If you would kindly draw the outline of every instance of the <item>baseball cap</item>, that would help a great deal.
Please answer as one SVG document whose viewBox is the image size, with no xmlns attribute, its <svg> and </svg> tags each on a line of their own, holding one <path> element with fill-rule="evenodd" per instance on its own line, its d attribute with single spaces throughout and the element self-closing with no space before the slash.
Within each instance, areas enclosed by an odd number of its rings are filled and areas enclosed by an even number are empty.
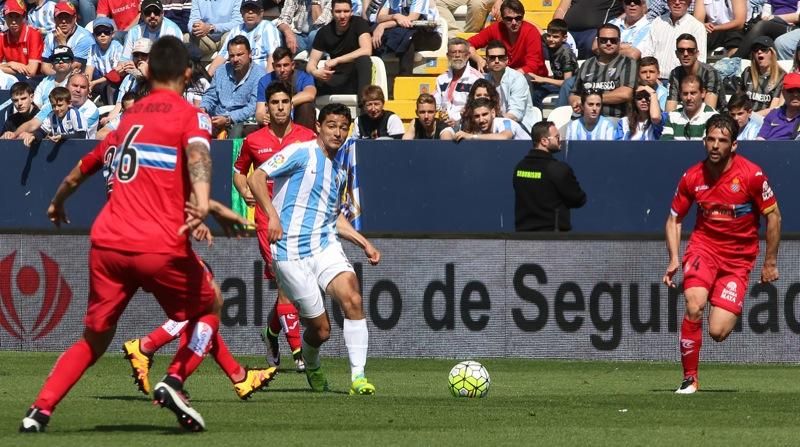
<svg viewBox="0 0 800 447">
<path fill-rule="evenodd" d="M 72 16 L 76 16 L 76 9 L 73 3 L 66 1 L 59 1 L 56 5 L 54 9 L 54 17 L 57 17 L 59 14 L 66 13 Z"/>
<path fill-rule="evenodd" d="M 147 38 L 140 38 L 134 42 L 132 49 L 132 53 L 142 53 L 149 54 L 152 45 L 152 41 Z"/>
<path fill-rule="evenodd" d="M 69 46 L 59 45 L 54 49 L 50 59 L 63 58 L 67 57 L 74 60 L 74 55 L 72 50 Z"/>
<path fill-rule="evenodd" d="M 770 48 L 774 48 L 774 43 L 772 39 L 770 37 L 762 35 L 762 36 L 757 37 L 753 42 L 751 46 L 751 48 L 758 47 Z"/>
<path fill-rule="evenodd" d="M 97 29 L 99 27 L 107 27 L 113 31 L 116 29 L 115 24 L 113 20 L 105 16 L 101 16 L 96 18 L 92 23 L 93 29 Z"/>
<path fill-rule="evenodd" d="M 161 1 L 159 0 L 143 0 L 141 4 L 140 11 L 144 11 L 148 8 L 153 7 L 155 7 L 161 11 L 163 11 L 163 6 Z"/>
<path fill-rule="evenodd" d="M 785 75 L 783 82 L 783 90 L 796 89 L 800 89 L 800 74 L 796 73 L 789 73 Z"/>
<path fill-rule="evenodd" d="M 241 3 L 240 9 L 243 10 L 247 8 L 251 8 L 259 10 L 263 10 L 263 6 L 261 2 L 261 0 L 243 0 Z"/>
<path fill-rule="evenodd" d="M 3 9 L 3 14 L 5 15 L 11 13 L 17 13 L 24 16 L 26 13 L 26 8 L 22 0 L 7 0 Z"/>
</svg>

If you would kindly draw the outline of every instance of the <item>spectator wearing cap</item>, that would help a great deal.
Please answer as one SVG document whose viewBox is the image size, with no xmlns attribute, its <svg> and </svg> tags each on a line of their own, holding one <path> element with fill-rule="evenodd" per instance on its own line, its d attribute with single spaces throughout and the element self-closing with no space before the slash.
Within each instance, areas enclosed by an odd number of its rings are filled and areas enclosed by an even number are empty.
<svg viewBox="0 0 800 447">
<path fill-rule="evenodd" d="M 17 76 L 30 77 L 37 74 L 41 63 L 43 48 L 43 40 L 41 35 L 37 30 L 26 23 L 25 7 L 21 0 L 7 0 L 3 8 L 5 18 L 8 30 L 0 36 L 0 69 L 5 73 Z"/>
<path fill-rule="evenodd" d="M 201 52 L 201 61 L 211 61 L 214 53 L 220 50 L 224 35 L 243 23 L 241 11 L 242 0 L 193 0 L 189 20 L 190 44 L 199 48 Z"/>
<path fill-rule="evenodd" d="M 400 75 L 411 75 L 414 64 L 414 51 L 424 51 L 437 50 L 441 45 L 443 37 L 443 31 L 437 23 L 439 16 L 435 4 L 428 0 L 387 0 L 377 14 L 377 23 L 374 27 L 372 34 L 373 47 L 377 56 L 387 53 L 395 53 L 400 60 Z M 426 21 L 435 26 L 415 26 L 413 21 Z"/>
<path fill-rule="evenodd" d="M 783 80 L 785 73 L 778 63 L 778 57 L 774 47 L 772 39 L 766 36 L 761 36 L 754 41 L 751 47 L 750 66 L 742 71 L 740 90 L 744 92 L 752 103 L 752 110 L 763 117 L 772 109 L 780 106 L 782 102 L 781 94 Z"/>
<path fill-rule="evenodd" d="M 204 95 L 201 104 L 201 108 L 210 115 L 215 135 L 224 130 L 228 130 L 228 138 L 239 138 L 243 136 L 243 124 L 254 117 L 256 102 L 256 88 L 259 81 L 266 73 L 262 66 L 253 64 L 250 57 L 251 51 L 248 39 L 241 35 L 233 38 L 227 43 L 228 62 L 214 74 L 211 85 Z"/>
<path fill-rule="evenodd" d="M 109 122 L 114 121 L 122 111 L 122 99 L 126 93 L 131 92 L 138 94 L 140 87 L 145 85 L 148 68 L 149 53 L 152 45 L 152 40 L 145 38 L 141 38 L 135 42 L 132 51 L 132 60 L 121 63 L 125 76 L 121 82 L 115 94 L 114 108 L 105 118 L 101 119 L 100 125 L 104 125 Z"/>
<path fill-rule="evenodd" d="M 65 45 L 70 47 L 74 55 L 73 69 L 82 71 L 85 64 L 88 59 L 91 48 L 94 43 L 94 38 L 90 32 L 77 24 L 76 17 L 77 12 L 73 3 L 66 1 L 61 1 L 56 4 L 54 11 L 56 23 L 56 29 L 54 33 L 46 36 L 44 44 L 42 69 L 42 73 L 46 75 L 50 75 L 54 73 L 53 65 L 50 59 L 56 46 L 61 45 Z"/>
<path fill-rule="evenodd" d="M 251 55 L 252 63 L 264 67 L 267 72 L 272 71 L 272 61 L 270 56 L 275 49 L 281 45 L 281 35 L 277 28 L 268 20 L 262 20 L 263 8 L 261 0 L 243 0 L 241 4 L 241 15 L 244 22 L 232 29 L 226 36 L 219 52 L 212 62 L 208 70 L 209 75 L 213 76 L 217 68 L 225 63 L 228 57 L 227 44 L 234 36 L 243 35 L 248 39 L 251 46 Z"/>
<path fill-rule="evenodd" d="M 310 51 L 318 31 L 332 21 L 332 11 L 331 0 L 285 0 L 280 15 L 274 22 L 283 35 L 287 47 L 295 54 L 305 51 Z"/>
<path fill-rule="evenodd" d="M 134 43 L 141 38 L 147 38 L 154 42 L 159 38 L 163 36 L 173 36 L 179 39 L 183 40 L 183 35 L 178 25 L 163 16 L 164 12 L 163 6 L 160 0 L 143 0 L 140 7 L 142 21 L 139 24 L 128 30 L 125 40 L 122 61 L 130 61 L 132 58 L 132 51 Z"/>
<path fill-rule="evenodd" d="M 292 116 L 293 122 L 313 130 L 316 119 L 314 103 L 317 91 L 313 77 L 303 70 L 297 70 L 291 51 L 286 47 L 278 47 L 272 54 L 272 71 L 266 74 L 259 82 L 257 88 L 257 98 L 255 116 L 257 121 L 261 126 L 269 123 L 269 116 L 266 105 L 266 89 L 274 80 L 289 84 L 291 88 Z"/>
<path fill-rule="evenodd" d="M 139 8 L 140 0 L 99 0 L 97 4 L 97 17 L 104 17 L 111 18 L 114 22 L 116 28 L 122 32 L 126 32 L 138 24 L 140 20 L 140 13 Z M 93 25 L 96 26 L 96 19 Z"/>
<path fill-rule="evenodd" d="M 122 44 L 113 38 L 115 30 L 115 22 L 106 16 L 98 16 L 93 23 L 93 34 L 95 38 L 95 43 L 91 49 L 85 72 L 90 81 L 90 90 L 92 98 L 105 91 L 106 87 L 119 84 L 124 73 L 114 70 L 120 65 L 123 49 Z M 109 104 L 109 96 L 105 95 L 105 102 Z"/>
<path fill-rule="evenodd" d="M 44 36 L 51 33 L 54 33 L 56 28 L 55 17 L 55 10 L 56 2 L 49 0 L 26 0 L 29 3 L 27 13 L 28 25 L 37 29 Z"/>
<path fill-rule="evenodd" d="M 707 47 L 710 52 L 719 47 L 724 47 L 728 56 L 733 55 L 741 43 L 744 36 L 743 27 L 748 18 L 748 0 L 705 0 L 695 2 L 694 17 L 704 24 L 707 35 Z"/>
<path fill-rule="evenodd" d="M 34 92 L 33 99 L 34 104 L 41 109 L 44 105 L 48 103 L 48 96 L 51 90 L 58 86 L 65 87 L 67 84 L 67 80 L 70 74 L 73 70 L 72 65 L 74 59 L 72 51 L 68 46 L 57 46 L 52 57 L 54 73 L 43 78 L 38 84 Z"/>
<path fill-rule="evenodd" d="M 795 140 L 798 136 L 798 127 L 800 123 L 800 73 L 790 73 L 785 75 L 783 82 L 783 88 L 782 92 L 784 100 L 784 104 L 777 108 L 771 110 L 766 116 L 757 138 L 759 140 Z"/>
<path fill-rule="evenodd" d="M 680 98 L 679 91 L 681 80 L 689 74 L 693 74 L 702 79 L 706 92 L 704 102 L 712 108 L 716 108 L 722 84 L 722 80 L 718 71 L 712 66 L 698 60 L 699 52 L 697 41 L 692 34 L 683 34 L 677 37 L 675 52 L 681 64 L 672 70 L 669 77 L 669 91 L 665 111 L 670 112 L 676 109 Z"/>
</svg>

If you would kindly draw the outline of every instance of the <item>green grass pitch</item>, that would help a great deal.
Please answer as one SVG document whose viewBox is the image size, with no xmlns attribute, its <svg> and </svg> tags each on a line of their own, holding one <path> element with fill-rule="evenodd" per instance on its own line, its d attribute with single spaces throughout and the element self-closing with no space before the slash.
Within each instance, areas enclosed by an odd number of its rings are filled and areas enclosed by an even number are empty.
<svg viewBox="0 0 800 447">
<path fill-rule="evenodd" d="M 488 397 L 483 399 L 452 398 L 447 388 L 448 371 L 458 360 L 406 359 L 370 359 L 367 373 L 378 389 L 375 396 L 348 396 L 348 367 L 345 359 L 322 359 L 333 393 L 311 394 L 302 374 L 284 370 L 265 392 L 256 393 L 247 403 L 236 398 L 231 385 L 210 357 L 187 384 L 195 406 L 205 418 L 208 431 L 200 434 L 183 433 L 170 412 L 155 406 L 134 388 L 127 363 L 118 352 L 110 353 L 98 362 L 58 407 L 45 434 L 17 434 L 18 424 L 53 364 L 57 354 L 1 352 L 0 361 L 0 446 L 160 446 L 397 445 L 566 445 L 571 446 L 606 445 L 723 445 L 798 445 L 800 420 L 800 371 L 794 365 L 755 365 L 701 364 L 701 393 L 684 397 L 672 394 L 680 379 L 679 364 L 631 362 L 574 362 L 507 359 L 480 359 L 493 379 Z M 157 356 L 150 380 L 154 385 L 168 364 L 167 356 Z M 242 363 L 261 364 L 264 358 L 242 357 Z"/>
</svg>

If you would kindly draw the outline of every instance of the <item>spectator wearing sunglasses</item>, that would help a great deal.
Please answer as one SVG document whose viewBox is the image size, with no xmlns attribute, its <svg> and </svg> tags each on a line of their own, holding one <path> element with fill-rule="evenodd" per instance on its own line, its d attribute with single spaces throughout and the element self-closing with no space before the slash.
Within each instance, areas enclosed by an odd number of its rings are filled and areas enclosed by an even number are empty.
<svg viewBox="0 0 800 447">
<path fill-rule="evenodd" d="M 704 24 L 707 35 L 707 48 L 711 51 L 719 47 L 724 47 L 727 56 L 732 56 L 737 50 L 744 36 L 743 28 L 747 19 L 748 9 L 748 0 L 705 0 L 696 3 L 693 15 L 699 21 Z"/>
<path fill-rule="evenodd" d="M 613 24 L 604 24 L 597 30 L 597 39 L 599 47 L 598 55 L 587 60 L 582 64 L 575 75 L 563 83 L 562 89 L 570 89 L 569 101 L 575 113 L 581 113 L 581 96 L 583 92 L 590 90 L 599 90 L 602 94 L 602 115 L 607 117 L 620 118 L 625 116 L 628 104 L 632 98 L 637 79 L 637 72 L 636 65 L 633 60 L 624 56 L 619 53 L 620 43 L 620 29 Z"/>
<path fill-rule="evenodd" d="M 713 108 L 717 107 L 722 81 L 720 74 L 714 67 L 698 60 L 698 46 L 695 37 L 689 34 L 682 34 L 677 38 L 675 53 L 680 61 L 680 65 L 672 70 L 669 77 L 669 92 L 666 107 L 666 112 L 671 112 L 677 108 L 680 97 L 679 87 L 683 78 L 690 74 L 695 75 L 701 79 L 706 89 L 704 102 Z"/>
<path fill-rule="evenodd" d="M 68 46 L 59 46 L 55 48 L 52 59 L 53 65 L 54 73 L 43 78 L 36 87 L 34 92 L 33 99 L 34 104 L 41 109 L 49 103 L 48 94 L 57 86 L 66 87 L 69 75 L 72 71 L 72 65 L 74 58 L 72 51 Z"/>
<path fill-rule="evenodd" d="M 486 58 L 488 62 L 488 68 L 485 78 L 491 82 L 496 87 L 500 94 L 503 117 L 514 120 L 523 127 L 529 133 L 534 123 L 534 110 L 529 85 L 525 76 L 507 66 L 508 54 L 502 42 L 496 40 L 489 42 L 486 51 Z"/>
<path fill-rule="evenodd" d="M 586 91 L 580 96 L 581 116 L 571 121 L 567 126 L 565 139 L 569 141 L 583 141 L 614 140 L 616 132 L 616 124 L 606 117 L 602 115 L 601 111 L 603 107 L 603 94 L 602 90 L 592 89 Z"/>
<path fill-rule="evenodd" d="M 139 8 L 140 0 L 98 0 L 97 5 L 97 17 L 106 17 L 112 19 L 116 28 L 122 32 L 126 32 L 138 24 L 140 19 Z M 96 27 L 96 20 L 94 24 Z"/>
<path fill-rule="evenodd" d="M 782 105 L 782 99 L 780 94 L 785 73 L 778 63 L 778 59 L 772 39 L 766 36 L 761 36 L 753 42 L 750 60 L 750 66 L 742 71 L 740 90 L 746 93 L 752 104 L 752 109 L 763 117 L 772 109 Z"/>
<path fill-rule="evenodd" d="M 718 113 L 703 101 L 706 93 L 702 79 L 695 74 L 687 74 L 680 83 L 681 106 L 675 110 L 668 113 L 668 117 L 662 133 L 661 140 L 702 140 L 705 135 L 705 125 L 709 118 Z"/>
<path fill-rule="evenodd" d="M 108 85 L 118 85 L 121 81 L 125 71 L 116 71 L 115 68 L 120 64 L 123 50 L 122 44 L 113 39 L 115 28 L 115 22 L 106 16 L 98 16 L 93 23 L 93 34 L 95 38 L 95 43 L 91 49 L 85 72 L 90 81 L 90 90 L 92 98 L 103 93 Z M 106 103 L 111 98 L 106 94 Z"/>
<path fill-rule="evenodd" d="M 132 50 L 135 42 L 142 38 L 147 38 L 154 42 L 163 36 L 173 36 L 181 40 L 183 39 L 183 34 L 177 24 L 167 18 L 163 17 L 164 11 L 163 6 L 160 0 L 143 0 L 140 8 L 142 21 L 139 24 L 129 30 L 125 38 L 124 49 L 122 57 L 123 61 L 132 61 Z"/>
<path fill-rule="evenodd" d="M 508 53 L 508 67 L 524 73 L 531 73 L 541 76 L 547 76 L 547 70 L 544 61 L 541 35 L 537 28 L 531 23 L 524 21 L 525 8 L 519 0 L 504 0 L 500 8 L 502 21 L 494 23 L 468 39 L 471 46 L 470 51 L 470 57 L 477 65 L 478 70 L 483 72 L 488 62 L 477 53 L 477 49 L 486 47 L 491 40 L 500 40 L 504 45 Z"/>
<path fill-rule="evenodd" d="M 653 56 L 659 61 L 661 79 L 667 79 L 673 69 L 680 65 L 678 58 L 674 50 L 677 37 L 686 33 L 696 37 L 697 58 L 702 62 L 706 62 L 707 42 L 706 30 L 703 24 L 688 13 L 689 0 L 668 0 L 669 11 L 653 20 L 650 32 L 640 48 L 642 57 Z"/>
<path fill-rule="evenodd" d="M 43 42 L 41 34 L 34 28 L 29 26 L 26 22 L 25 7 L 21 0 L 7 0 L 3 8 L 3 12 L 8 30 L 0 36 L 0 68 L 4 73 L 16 76 L 30 77 L 38 73 L 42 58 Z"/>
<path fill-rule="evenodd" d="M 638 60 L 641 56 L 640 48 L 650 31 L 651 25 L 651 21 L 645 14 L 647 10 L 647 5 L 645 0 L 623 0 L 624 12 L 625 13 L 609 22 L 619 27 L 621 31 L 620 53 L 625 56 Z M 595 39 L 593 46 L 593 52 L 597 47 L 597 43 Z"/>
<path fill-rule="evenodd" d="M 77 71 L 82 71 L 89 56 L 89 52 L 94 42 L 94 38 L 90 32 L 77 24 L 76 17 L 77 12 L 73 3 L 66 1 L 61 1 L 56 4 L 54 10 L 56 25 L 56 32 L 49 34 L 45 37 L 43 56 L 43 61 L 41 71 L 43 75 L 51 75 L 55 73 L 51 58 L 56 47 L 63 44 L 70 47 L 74 56 L 72 68 Z"/>
</svg>

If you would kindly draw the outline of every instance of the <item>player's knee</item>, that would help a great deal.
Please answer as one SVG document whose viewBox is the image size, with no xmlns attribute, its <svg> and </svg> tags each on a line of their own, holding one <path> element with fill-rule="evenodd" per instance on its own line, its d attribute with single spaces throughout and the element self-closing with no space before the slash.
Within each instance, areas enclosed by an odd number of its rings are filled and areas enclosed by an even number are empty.
<svg viewBox="0 0 800 447">
<path fill-rule="evenodd" d="M 702 317 L 705 307 L 705 302 L 698 300 L 694 300 L 687 297 L 686 303 L 686 314 L 692 319 L 697 319 Z"/>
<path fill-rule="evenodd" d="M 346 318 L 352 320 L 359 320 L 364 318 L 362 303 L 362 298 L 361 294 L 354 290 L 352 292 L 340 297 L 340 305 Z"/>
<path fill-rule="evenodd" d="M 730 335 L 730 331 L 724 328 L 720 328 L 710 327 L 709 330 L 709 336 L 716 342 L 721 342 L 725 340 Z"/>
</svg>

